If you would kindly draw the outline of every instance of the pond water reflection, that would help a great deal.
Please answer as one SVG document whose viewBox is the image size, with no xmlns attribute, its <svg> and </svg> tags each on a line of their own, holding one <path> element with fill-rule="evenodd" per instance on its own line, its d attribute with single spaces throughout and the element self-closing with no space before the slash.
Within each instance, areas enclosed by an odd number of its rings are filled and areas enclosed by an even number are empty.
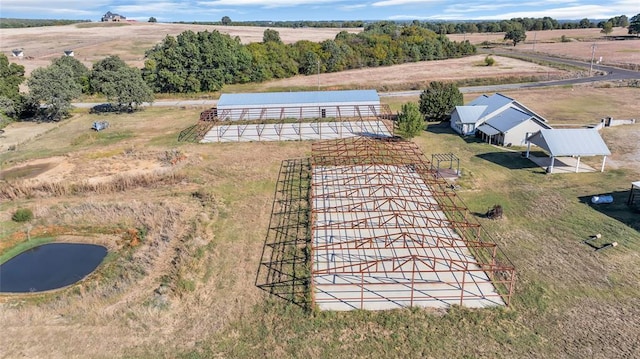
<svg viewBox="0 0 640 359">
<path fill-rule="evenodd" d="M 79 281 L 95 270 L 107 254 L 107 249 L 101 245 L 68 243 L 48 243 L 28 250 L 12 258 L 0 266 L 0 292 L 7 293 L 20 293 L 45 291 L 64 287 Z"/>
</svg>

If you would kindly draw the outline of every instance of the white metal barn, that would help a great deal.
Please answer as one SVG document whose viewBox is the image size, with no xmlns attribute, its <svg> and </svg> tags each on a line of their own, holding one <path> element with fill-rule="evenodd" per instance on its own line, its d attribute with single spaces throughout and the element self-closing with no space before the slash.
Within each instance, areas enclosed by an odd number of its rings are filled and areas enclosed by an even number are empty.
<svg viewBox="0 0 640 359">
<path fill-rule="evenodd" d="M 345 90 L 339 91 L 282 92 L 222 94 L 217 105 L 217 114 L 220 121 L 260 120 L 279 119 L 277 120 L 294 119 L 348 118 L 353 117 L 375 117 L 381 113 L 380 99 L 376 90 Z"/>
</svg>

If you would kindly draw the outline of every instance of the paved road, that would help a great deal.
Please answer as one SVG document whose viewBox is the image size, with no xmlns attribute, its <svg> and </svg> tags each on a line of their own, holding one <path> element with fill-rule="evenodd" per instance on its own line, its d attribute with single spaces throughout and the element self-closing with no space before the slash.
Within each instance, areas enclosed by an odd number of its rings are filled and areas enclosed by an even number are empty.
<svg viewBox="0 0 640 359">
<path fill-rule="evenodd" d="M 640 80 L 640 72 L 609 66 L 594 64 L 592 70 L 594 76 L 562 80 L 535 82 L 481 86 L 465 87 L 459 88 L 462 93 L 494 92 L 514 89 L 547 87 L 568 85 L 606 81 L 629 80 L 635 79 Z M 554 62 L 588 69 L 592 66 L 590 63 L 581 61 L 547 56 L 541 54 L 523 53 L 501 49 L 494 49 L 490 52 L 497 55 L 507 55 L 515 57 L 520 57 L 524 59 L 535 59 L 550 62 Z M 168 100 L 156 101 L 151 105 L 155 107 L 202 107 L 215 106 L 218 100 L 204 100 Z M 399 97 L 418 96 L 423 90 L 412 90 L 410 91 L 400 91 L 380 93 L 380 97 Z M 73 106 L 80 108 L 90 108 L 103 103 L 73 103 Z M 150 106 L 146 102 L 143 106 Z"/>
</svg>

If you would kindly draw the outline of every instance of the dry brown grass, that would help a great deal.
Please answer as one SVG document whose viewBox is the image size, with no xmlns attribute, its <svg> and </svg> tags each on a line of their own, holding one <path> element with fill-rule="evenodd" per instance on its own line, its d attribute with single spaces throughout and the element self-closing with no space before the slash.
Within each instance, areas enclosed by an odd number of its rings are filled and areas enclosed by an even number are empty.
<svg viewBox="0 0 640 359">
<path fill-rule="evenodd" d="M 49 65 L 52 59 L 63 56 L 63 50 L 72 49 L 79 60 L 89 67 L 95 62 L 109 55 L 117 55 L 132 66 L 143 67 L 144 52 L 163 40 L 167 35 L 176 36 L 185 31 L 190 30 L 195 32 L 216 30 L 240 38 L 243 43 L 261 42 L 265 27 L 227 26 L 155 23 L 145 23 L 141 22 L 117 26 L 110 24 L 94 24 L 90 28 L 81 24 L 32 28 L 0 29 L 0 51 L 6 54 L 12 61 L 25 65 L 27 76 L 33 69 Z M 334 38 L 337 33 L 344 30 L 339 28 L 278 28 L 282 42 L 291 43 L 304 39 L 317 42 Z M 11 49 L 22 48 L 26 56 L 34 59 L 17 60 L 11 57 Z M 349 29 L 345 31 L 358 32 L 362 29 Z"/>
<path fill-rule="evenodd" d="M 565 76 L 566 72 L 545 66 L 510 58 L 494 56 L 497 65 L 489 67 L 484 65 L 485 54 L 456 59 L 410 63 L 385 67 L 358 69 L 339 72 L 320 74 L 319 79 L 320 86 L 324 89 L 369 88 L 376 88 L 382 90 L 392 90 L 398 88 L 422 89 L 431 81 L 458 81 L 466 79 L 488 79 L 536 77 L 545 79 Z M 261 91 L 277 89 L 298 88 L 315 88 L 318 83 L 318 76 L 314 75 L 304 76 L 300 75 L 287 79 L 278 80 L 259 84 L 251 84 L 252 88 Z M 236 86 L 240 91 L 243 86 Z"/>
<path fill-rule="evenodd" d="M 529 31 L 525 42 L 511 48 L 516 51 L 531 51 L 587 61 L 591 61 L 592 51 L 591 45 L 596 44 L 595 60 L 599 60 L 602 55 L 602 63 L 611 65 L 634 64 L 636 69 L 640 67 L 640 39 L 619 41 L 614 41 L 600 33 L 600 29 L 570 29 L 572 30 Z M 448 36 L 451 40 L 460 41 L 467 39 L 472 43 L 478 45 L 486 41 L 493 43 L 504 43 L 508 45 L 508 41 L 504 41 L 504 33 L 483 33 L 481 34 L 453 34 Z M 628 33 L 626 28 L 614 28 L 614 32 L 609 36 L 624 36 Z M 561 42 L 561 38 L 564 35 L 568 42 Z"/>
<path fill-rule="evenodd" d="M 120 175 L 109 181 L 93 183 L 86 181 L 74 183 L 72 182 L 48 182 L 32 184 L 24 181 L 6 182 L 0 183 L 0 199 L 12 201 L 22 198 L 29 198 L 71 196 L 94 194 L 104 194 L 128 191 L 138 188 L 152 188 L 158 186 L 174 185 L 182 182 L 186 179 L 184 175 L 171 171 L 164 172 L 145 173 L 134 175 Z"/>
</svg>

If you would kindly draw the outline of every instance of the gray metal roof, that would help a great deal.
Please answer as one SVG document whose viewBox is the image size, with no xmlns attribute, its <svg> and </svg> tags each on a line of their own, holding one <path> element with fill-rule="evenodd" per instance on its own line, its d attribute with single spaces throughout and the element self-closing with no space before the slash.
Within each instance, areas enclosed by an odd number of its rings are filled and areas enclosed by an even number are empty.
<svg viewBox="0 0 640 359">
<path fill-rule="evenodd" d="M 469 123 L 473 124 L 477 122 L 477 120 L 481 117 L 485 110 L 486 110 L 487 106 L 483 105 L 479 105 L 475 106 L 456 106 L 456 110 L 460 119 L 460 123 Z"/>
<path fill-rule="evenodd" d="M 532 116 L 517 109 L 513 108 L 509 108 L 503 111 L 502 111 L 495 116 L 486 121 L 485 123 L 498 130 L 504 133 L 508 131 L 514 127 L 532 118 Z"/>
<path fill-rule="evenodd" d="M 477 130 L 480 131 L 489 136 L 492 136 L 497 134 L 501 132 L 500 131 L 485 123 L 478 127 Z"/>
<path fill-rule="evenodd" d="M 499 109 L 515 101 L 515 100 L 509 97 L 503 95 L 499 93 L 489 96 L 483 95 L 473 100 L 468 106 L 477 106 L 481 105 L 486 106 L 484 111 L 481 117 L 483 117 L 494 112 Z"/>
<path fill-rule="evenodd" d="M 594 156 L 601 155 L 605 156 L 612 155 L 606 144 L 596 129 L 543 129 L 529 137 L 530 142 L 539 146 L 547 151 L 554 157 L 563 156 Z"/>
<path fill-rule="evenodd" d="M 285 104 L 294 106 L 299 105 L 326 103 L 356 103 L 379 102 L 379 97 L 376 90 L 345 90 L 343 91 L 320 91 L 298 92 L 281 92 L 259 93 L 248 93 L 222 94 L 218 102 L 218 107 L 249 106 L 260 107 L 266 105 L 280 105 Z"/>
</svg>

